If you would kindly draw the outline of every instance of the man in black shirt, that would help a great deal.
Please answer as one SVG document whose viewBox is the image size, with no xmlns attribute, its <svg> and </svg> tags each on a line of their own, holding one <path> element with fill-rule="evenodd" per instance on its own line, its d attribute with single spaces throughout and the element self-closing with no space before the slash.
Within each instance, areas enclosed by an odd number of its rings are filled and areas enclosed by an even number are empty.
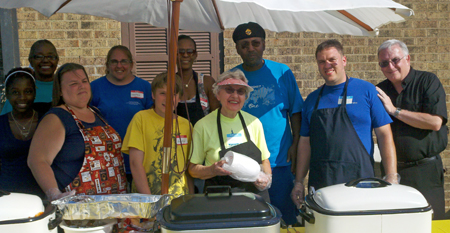
<svg viewBox="0 0 450 233">
<path fill-rule="evenodd" d="M 432 206 L 435 220 L 444 218 L 445 213 L 444 180 L 444 171 L 442 161 L 439 153 L 445 149 L 448 141 L 447 136 L 448 130 L 446 125 L 447 121 L 446 96 L 443 86 L 436 75 L 429 72 L 414 70 L 410 65 L 410 56 L 407 46 L 399 40 L 387 40 L 378 49 L 378 61 L 382 71 L 387 79 L 377 85 L 378 95 L 393 120 L 391 126 L 396 147 L 398 172 L 401 177 L 400 183 L 418 189 Z"/>
</svg>

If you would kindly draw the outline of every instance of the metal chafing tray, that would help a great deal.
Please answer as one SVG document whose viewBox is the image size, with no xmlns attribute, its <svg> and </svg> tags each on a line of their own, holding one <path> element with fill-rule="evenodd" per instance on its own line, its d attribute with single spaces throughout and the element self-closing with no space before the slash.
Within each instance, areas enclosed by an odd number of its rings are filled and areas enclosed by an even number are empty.
<svg viewBox="0 0 450 233">
<path fill-rule="evenodd" d="M 165 206 L 168 205 L 173 198 L 173 195 L 156 195 L 134 194 L 112 194 L 110 195 L 81 195 L 64 197 L 60 199 L 53 201 L 52 204 L 57 205 L 63 214 L 63 219 L 68 220 L 102 219 L 115 218 L 151 218 L 155 217 L 158 211 Z"/>
</svg>

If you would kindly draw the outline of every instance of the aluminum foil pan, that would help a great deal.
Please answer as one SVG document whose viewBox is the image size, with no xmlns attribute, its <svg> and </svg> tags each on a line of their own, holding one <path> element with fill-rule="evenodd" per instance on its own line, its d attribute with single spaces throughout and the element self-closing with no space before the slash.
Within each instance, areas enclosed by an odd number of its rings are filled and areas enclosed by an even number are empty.
<svg viewBox="0 0 450 233">
<path fill-rule="evenodd" d="M 155 217 L 158 211 L 165 206 L 168 205 L 173 198 L 173 195 L 156 195 L 134 194 L 112 194 L 110 195 L 81 195 L 64 197 L 60 199 L 53 201 L 52 204 L 57 205 L 63 214 L 63 219 L 68 220 L 102 219 L 115 218 L 151 218 Z"/>
</svg>

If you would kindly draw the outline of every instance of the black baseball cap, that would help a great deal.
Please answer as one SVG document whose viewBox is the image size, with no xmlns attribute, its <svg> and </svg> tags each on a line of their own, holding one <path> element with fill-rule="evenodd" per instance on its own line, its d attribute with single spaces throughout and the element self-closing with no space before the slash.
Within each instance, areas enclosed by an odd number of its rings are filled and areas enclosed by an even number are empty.
<svg viewBox="0 0 450 233">
<path fill-rule="evenodd" d="M 236 27 L 233 33 L 232 39 L 236 44 L 238 40 L 254 37 L 261 37 L 264 41 L 265 37 L 265 32 L 263 28 L 258 24 L 254 22 L 250 22 L 242 24 L 241 24 Z"/>
</svg>

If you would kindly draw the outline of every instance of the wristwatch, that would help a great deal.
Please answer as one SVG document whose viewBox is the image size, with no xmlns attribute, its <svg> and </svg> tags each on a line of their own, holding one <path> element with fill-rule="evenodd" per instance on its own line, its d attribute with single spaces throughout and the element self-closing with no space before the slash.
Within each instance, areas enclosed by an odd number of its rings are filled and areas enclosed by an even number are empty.
<svg viewBox="0 0 450 233">
<path fill-rule="evenodd" d="M 394 117 L 398 117 L 399 114 L 401 110 L 401 108 L 396 108 L 396 110 L 393 115 Z"/>
</svg>

